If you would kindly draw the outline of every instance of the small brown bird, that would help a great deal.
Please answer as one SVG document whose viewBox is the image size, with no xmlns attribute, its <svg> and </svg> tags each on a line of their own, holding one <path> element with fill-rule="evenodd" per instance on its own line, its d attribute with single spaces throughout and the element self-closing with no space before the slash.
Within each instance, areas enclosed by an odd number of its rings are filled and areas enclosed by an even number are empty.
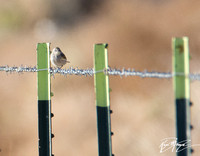
<svg viewBox="0 0 200 156">
<path fill-rule="evenodd" d="M 60 68 L 63 68 L 61 67 L 67 63 L 71 63 L 68 61 L 67 60 L 67 59 L 63 52 L 61 51 L 59 47 L 55 47 L 57 48 L 54 48 L 51 54 L 51 62 L 53 66 Z"/>
</svg>

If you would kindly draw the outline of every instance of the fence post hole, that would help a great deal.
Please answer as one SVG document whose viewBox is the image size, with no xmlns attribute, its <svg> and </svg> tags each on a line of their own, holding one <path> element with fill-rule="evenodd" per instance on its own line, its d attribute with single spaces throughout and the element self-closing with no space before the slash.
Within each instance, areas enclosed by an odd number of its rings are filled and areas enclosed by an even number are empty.
<svg viewBox="0 0 200 156">
<path fill-rule="evenodd" d="M 38 43 L 37 48 L 37 68 L 38 70 L 37 75 L 38 95 L 38 124 L 39 144 L 39 156 L 51 156 L 52 154 L 52 143 L 51 138 L 52 140 L 51 129 L 51 111 L 50 86 L 50 59 L 49 61 L 50 50 L 49 48 L 50 44 L 48 43 Z"/>
<path fill-rule="evenodd" d="M 191 141 L 190 122 L 190 91 L 189 70 L 189 49 L 188 40 L 187 36 L 182 38 L 173 38 L 172 40 L 173 56 L 173 69 L 174 75 L 173 80 L 174 92 L 175 96 L 176 118 L 176 129 L 177 143 L 179 144 L 183 144 L 187 142 L 190 142 L 186 145 L 181 147 L 177 145 L 176 147 L 177 153 L 176 151 L 177 156 L 190 156 L 191 154 L 191 150 L 190 143 L 191 145 L 190 139 Z"/>
<path fill-rule="evenodd" d="M 94 78 L 95 87 L 96 99 L 97 121 L 98 142 L 98 155 L 101 156 L 112 156 L 112 152 L 111 135 L 111 128 L 110 113 L 109 84 L 109 77 L 104 72 L 104 70 L 108 69 L 108 61 L 107 50 L 108 44 L 95 44 L 94 49 L 94 67 L 95 71 Z"/>
</svg>

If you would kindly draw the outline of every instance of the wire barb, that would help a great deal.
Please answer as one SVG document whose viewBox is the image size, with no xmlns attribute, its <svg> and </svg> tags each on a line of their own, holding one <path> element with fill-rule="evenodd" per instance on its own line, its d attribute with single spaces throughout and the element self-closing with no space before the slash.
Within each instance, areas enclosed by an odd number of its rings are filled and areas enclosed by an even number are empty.
<svg viewBox="0 0 200 156">
<path fill-rule="evenodd" d="M 124 69 L 119 69 L 113 68 L 115 69 L 110 68 L 110 67 L 107 69 L 96 71 L 92 68 L 84 69 L 75 68 L 71 67 L 67 69 L 56 68 L 44 69 L 37 69 L 36 66 L 32 67 L 28 66 L 22 66 L 18 67 L 16 66 L 10 67 L 6 65 L 7 66 L 0 66 L 0 71 L 4 71 L 7 73 L 19 73 L 32 72 L 36 72 L 48 70 L 51 74 L 52 75 L 59 74 L 64 76 L 71 75 L 88 76 L 92 76 L 98 73 L 104 73 L 107 75 L 119 76 L 121 77 L 126 76 L 124 77 L 131 76 L 137 76 L 143 78 L 150 78 L 169 79 L 175 76 L 184 76 L 184 74 L 182 73 L 175 74 L 170 72 L 160 72 L 154 71 L 150 72 L 146 70 L 142 71 L 137 71 L 134 69 L 128 69 L 122 68 Z M 195 80 L 200 81 L 200 74 L 192 74 L 194 73 L 188 75 L 188 76 L 190 80 L 195 81 Z"/>
<path fill-rule="evenodd" d="M 147 77 L 152 78 L 172 78 L 172 74 L 170 73 L 153 72 L 149 72 L 146 70 L 142 72 L 143 71 L 135 71 L 133 68 L 132 70 L 130 69 L 127 70 L 123 68 L 122 70 L 118 69 L 113 69 L 109 68 L 106 73 L 109 75 L 118 75 L 122 77 L 123 76 L 127 77 L 128 76 L 138 76 L 143 78 Z"/>
</svg>

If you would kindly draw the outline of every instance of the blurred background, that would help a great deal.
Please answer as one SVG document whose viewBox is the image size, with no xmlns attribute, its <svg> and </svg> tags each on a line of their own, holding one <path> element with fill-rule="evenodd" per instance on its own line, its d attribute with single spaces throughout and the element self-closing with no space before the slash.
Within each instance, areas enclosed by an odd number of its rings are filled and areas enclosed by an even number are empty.
<svg viewBox="0 0 200 156">
<path fill-rule="evenodd" d="M 70 63 L 63 68 L 71 67 L 88 68 L 93 68 L 93 44 L 98 43 L 109 43 L 109 66 L 115 68 L 132 68 L 142 71 L 146 69 L 150 71 L 170 72 L 172 67 L 172 58 L 171 41 L 172 37 L 188 36 L 189 38 L 191 60 L 190 65 L 191 72 L 199 72 L 200 46 L 200 1 L 196 0 L 112 0 L 66 0 L 60 1 L 48 0 L 13 0 L 7 1 L 1 0 L 0 11 L 0 65 L 18 66 L 23 65 L 36 66 L 36 47 L 39 42 L 51 42 L 51 50 L 58 45 L 67 56 Z M 112 140 L 113 152 L 116 156 L 151 155 L 174 156 L 176 152 L 167 151 L 161 154 L 159 148 L 162 139 L 169 137 L 175 137 L 175 110 L 172 80 L 147 78 L 110 76 L 111 100 L 111 108 L 114 112 L 111 116 L 113 136 Z M 52 111 L 55 115 L 52 121 L 52 126 L 54 135 L 53 142 L 53 153 L 57 156 L 69 155 L 74 156 L 98 156 L 95 97 L 93 77 L 75 76 L 64 77 L 57 74 L 52 80 L 52 91 L 54 95 L 52 99 Z M 37 73 L 11 74 L 0 71 L 0 156 L 38 156 L 38 146 L 37 81 Z M 199 97 L 200 81 L 191 82 L 191 100 L 194 104 L 191 108 L 191 120 L 194 127 L 192 131 L 192 144 L 200 144 L 200 101 Z M 200 147 L 194 147 L 194 156 L 200 155 Z"/>
</svg>

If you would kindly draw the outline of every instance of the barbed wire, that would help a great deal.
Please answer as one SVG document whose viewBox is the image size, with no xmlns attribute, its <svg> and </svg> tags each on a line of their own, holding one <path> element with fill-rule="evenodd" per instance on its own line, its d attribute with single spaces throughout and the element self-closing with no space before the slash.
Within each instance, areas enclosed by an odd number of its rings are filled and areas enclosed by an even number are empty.
<svg viewBox="0 0 200 156">
<path fill-rule="evenodd" d="M 176 76 L 171 72 L 162 72 L 152 71 L 150 72 L 146 70 L 142 71 L 137 71 L 134 69 L 128 69 L 122 68 L 124 69 L 119 69 L 113 68 L 115 69 L 110 68 L 99 71 L 95 71 L 93 68 L 83 69 L 75 68 L 71 67 L 67 69 L 55 68 L 50 68 L 49 70 L 51 74 L 52 75 L 59 74 L 65 76 L 71 75 L 88 76 L 92 76 L 96 73 L 104 73 L 110 75 L 124 77 L 133 76 L 137 76 L 143 78 L 151 78 L 168 79 L 173 78 L 171 77 Z M 21 66 L 19 67 L 15 66 L 11 67 L 7 66 L 0 66 L 0 71 L 8 73 L 17 73 L 36 72 L 43 71 L 49 69 L 37 69 L 36 66 L 32 67 L 28 66 Z M 200 75 L 199 73 L 193 74 L 195 73 L 190 73 L 188 76 L 190 80 L 195 81 L 195 80 L 200 81 Z M 185 74 L 181 73 L 176 74 L 179 76 L 183 76 Z"/>
</svg>

